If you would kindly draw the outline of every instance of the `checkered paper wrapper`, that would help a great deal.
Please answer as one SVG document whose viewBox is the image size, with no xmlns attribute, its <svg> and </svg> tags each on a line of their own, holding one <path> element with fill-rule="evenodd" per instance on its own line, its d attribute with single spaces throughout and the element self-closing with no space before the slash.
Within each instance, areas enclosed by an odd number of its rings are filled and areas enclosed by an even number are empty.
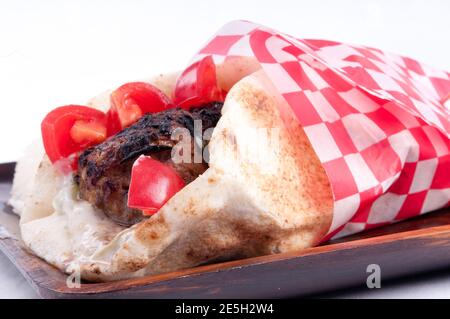
<svg viewBox="0 0 450 319">
<path fill-rule="evenodd" d="M 415 60 L 363 46 L 345 44 L 332 41 L 299 39 L 250 22 L 236 21 L 224 26 L 205 46 L 196 56 L 194 61 L 211 54 L 217 64 L 228 57 L 243 56 L 256 58 L 266 74 L 293 110 L 304 129 L 330 180 L 334 198 L 333 221 L 325 240 L 340 237 L 409 218 L 448 206 L 450 202 L 450 107 L 443 104 L 450 91 L 450 73 L 432 68 Z"/>
</svg>

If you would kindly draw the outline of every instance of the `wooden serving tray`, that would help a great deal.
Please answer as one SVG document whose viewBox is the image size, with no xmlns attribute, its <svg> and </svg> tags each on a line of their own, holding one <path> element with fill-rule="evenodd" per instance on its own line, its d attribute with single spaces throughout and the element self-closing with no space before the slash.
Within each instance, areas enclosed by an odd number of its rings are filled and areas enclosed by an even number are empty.
<svg viewBox="0 0 450 319">
<path fill-rule="evenodd" d="M 15 163 L 0 164 L 0 250 L 4 252 L 41 296 L 45 298 L 165 298 L 261 298 L 302 296 L 357 285 L 365 285 L 368 274 L 366 270 L 369 264 L 380 264 L 382 281 L 393 278 L 446 267 L 450 265 L 450 209 L 435 212 L 410 220 L 331 242 L 321 246 L 295 252 L 246 259 L 209 265 L 153 276 L 107 283 L 82 283 L 80 288 L 68 288 L 66 284 L 67 275 L 26 251 L 20 241 L 18 226 L 18 218 L 5 203 L 8 199 Z"/>
</svg>

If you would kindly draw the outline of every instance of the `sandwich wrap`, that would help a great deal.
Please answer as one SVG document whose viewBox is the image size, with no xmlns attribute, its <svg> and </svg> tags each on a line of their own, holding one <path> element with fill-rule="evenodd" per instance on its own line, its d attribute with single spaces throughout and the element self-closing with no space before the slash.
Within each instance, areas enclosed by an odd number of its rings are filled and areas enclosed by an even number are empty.
<svg viewBox="0 0 450 319">
<path fill-rule="evenodd" d="M 30 156 L 18 164 L 11 203 L 20 213 L 23 242 L 36 254 L 66 272 L 80 271 L 83 278 L 90 280 L 114 280 L 170 271 L 215 261 L 291 251 L 313 246 L 327 240 L 422 214 L 450 205 L 450 112 L 443 102 L 450 90 L 450 74 L 434 69 L 411 59 L 383 52 L 377 49 L 320 40 L 301 40 L 249 22 L 237 21 L 224 26 L 195 57 L 194 61 L 210 54 L 216 63 L 218 80 L 223 89 L 229 91 L 222 110 L 222 116 L 213 132 L 209 145 L 210 159 L 208 169 L 168 201 L 156 215 L 129 228 L 116 225 L 86 202 L 76 200 L 71 182 L 61 177 L 46 157 Z M 151 82 L 170 95 L 176 75 L 159 76 Z M 103 107 L 109 104 L 109 92 L 91 100 L 92 107 Z M 255 138 L 248 130 L 260 128 L 265 141 L 255 146 Z M 30 164 L 30 157 L 38 160 Z"/>
</svg>

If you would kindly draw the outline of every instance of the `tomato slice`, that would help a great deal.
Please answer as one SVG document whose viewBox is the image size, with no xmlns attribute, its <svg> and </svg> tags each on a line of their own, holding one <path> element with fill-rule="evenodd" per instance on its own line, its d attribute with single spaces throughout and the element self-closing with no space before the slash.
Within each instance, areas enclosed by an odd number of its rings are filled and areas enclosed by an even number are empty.
<svg viewBox="0 0 450 319">
<path fill-rule="evenodd" d="M 211 102 L 223 102 L 224 98 L 223 91 L 218 87 L 216 75 L 216 68 L 213 60 L 211 56 L 208 56 L 193 64 L 184 71 L 178 78 L 175 86 L 174 95 L 174 103 L 183 108 L 187 109 L 205 104 Z"/>
<path fill-rule="evenodd" d="M 112 114 L 117 114 L 121 128 L 124 128 L 132 124 L 145 114 L 162 111 L 173 106 L 171 100 L 160 90 L 151 84 L 143 82 L 130 82 L 121 86 L 111 94 L 111 102 L 112 106 L 111 110 Z"/>
<path fill-rule="evenodd" d="M 41 131 L 45 150 L 52 163 L 65 159 L 76 152 L 94 144 L 101 142 L 106 138 L 106 114 L 100 111 L 86 106 L 74 105 L 67 105 L 55 109 L 46 115 L 41 124 Z"/>
<path fill-rule="evenodd" d="M 185 183 L 174 169 L 148 156 L 141 155 L 134 163 L 132 169 L 131 178 L 128 196 L 128 207 L 143 210 L 144 215 L 150 215 L 154 214 L 173 196 L 184 187 Z"/>
<path fill-rule="evenodd" d="M 70 131 L 70 136 L 75 143 L 82 145 L 86 144 L 87 145 L 94 143 L 99 143 L 105 140 L 107 136 L 107 129 L 104 123 L 94 122 L 83 120 L 76 120 Z"/>
<path fill-rule="evenodd" d="M 116 134 L 122 130 L 121 124 L 117 113 L 111 108 L 107 111 L 106 115 L 107 121 L 107 136 L 111 136 Z"/>
</svg>

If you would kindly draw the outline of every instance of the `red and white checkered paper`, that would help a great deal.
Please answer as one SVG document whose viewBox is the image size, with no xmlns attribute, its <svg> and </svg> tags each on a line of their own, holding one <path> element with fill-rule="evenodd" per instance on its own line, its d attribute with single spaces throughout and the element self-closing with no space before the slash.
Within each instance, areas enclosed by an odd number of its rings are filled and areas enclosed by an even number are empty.
<svg viewBox="0 0 450 319">
<path fill-rule="evenodd" d="M 244 56 L 256 58 L 277 89 L 294 111 L 325 169 L 331 183 L 334 197 L 334 213 L 331 227 L 325 240 L 343 236 L 412 217 L 450 205 L 450 108 L 444 105 L 444 100 L 450 92 L 450 73 L 432 68 L 409 58 L 387 53 L 377 49 L 331 41 L 298 39 L 256 24 L 244 21 L 235 21 L 224 26 L 197 55 L 195 60 L 207 55 L 212 55 L 217 63 L 230 56 Z"/>
</svg>

